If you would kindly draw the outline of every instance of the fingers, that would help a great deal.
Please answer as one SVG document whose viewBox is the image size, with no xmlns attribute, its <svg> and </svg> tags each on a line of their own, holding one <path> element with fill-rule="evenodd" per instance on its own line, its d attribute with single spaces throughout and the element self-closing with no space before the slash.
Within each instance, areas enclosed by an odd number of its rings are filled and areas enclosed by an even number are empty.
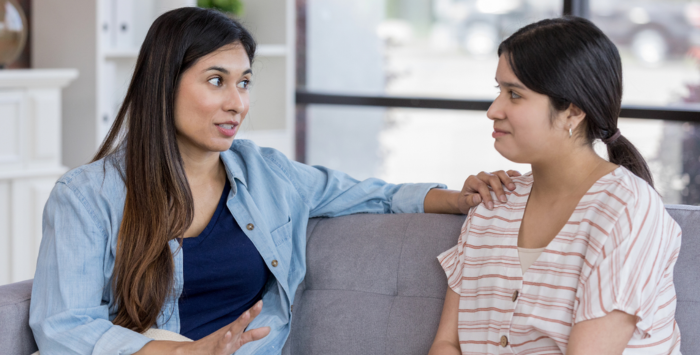
<svg viewBox="0 0 700 355">
<path fill-rule="evenodd" d="M 473 194 L 469 196 L 471 198 L 468 200 L 471 207 L 475 206 L 481 203 L 482 200 L 480 195 L 478 194 Z"/>
<path fill-rule="evenodd" d="M 516 177 L 521 176 L 523 175 L 519 172 L 515 170 L 508 170 L 507 173 L 510 177 Z"/>
<path fill-rule="evenodd" d="M 513 170 L 505 171 L 501 170 L 492 173 L 480 172 L 476 177 L 470 176 L 465 183 L 463 193 L 467 198 L 467 203 L 472 207 L 478 205 L 482 200 L 486 208 L 492 211 L 494 204 L 489 188 L 492 190 L 498 200 L 503 203 L 507 203 L 507 196 L 504 190 L 504 186 L 510 190 L 515 190 L 516 186 L 511 177 L 521 176 L 520 172 Z M 479 195 L 467 196 L 475 192 Z"/>
<path fill-rule="evenodd" d="M 229 331 L 235 336 L 244 332 L 244 331 L 253 319 L 261 312 L 262 308 L 262 301 L 263 300 L 259 301 L 252 307 L 246 311 L 235 321 L 231 325 Z"/>
<path fill-rule="evenodd" d="M 515 189 L 515 185 L 509 173 L 506 172 L 501 170 L 502 171 L 497 171 L 493 173 L 500 181 L 501 184 L 505 186 L 510 190 L 514 190 Z"/>
<path fill-rule="evenodd" d="M 241 335 L 240 344 L 241 346 L 249 342 L 259 340 L 267 336 L 270 332 L 270 327 L 262 327 L 254 329 L 247 331 Z"/>
<path fill-rule="evenodd" d="M 483 179 L 487 179 L 483 181 L 490 186 L 499 201 L 503 203 L 507 202 L 507 198 L 503 188 L 502 180 L 504 175 L 510 182 L 510 179 L 503 171 L 499 171 L 494 173 L 489 174 L 484 172 L 480 173 L 482 181 Z"/>
<path fill-rule="evenodd" d="M 485 206 L 490 210 L 493 209 L 493 202 L 490 191 L 487 185 L 484 181 L 486 179 L 488 182 L 488 178 L 484 175 L 489 173 L 481 172 L 476 177 L 470 176 L 465 183 L 465 186 L 462 192 L 466 195 L 476 192 L 480 196 L 478 197 L 474 196 L 467 201 L 474 203 L 472 206 L 478 205 L 479 200 L 483 201 Z"/>
</svg>

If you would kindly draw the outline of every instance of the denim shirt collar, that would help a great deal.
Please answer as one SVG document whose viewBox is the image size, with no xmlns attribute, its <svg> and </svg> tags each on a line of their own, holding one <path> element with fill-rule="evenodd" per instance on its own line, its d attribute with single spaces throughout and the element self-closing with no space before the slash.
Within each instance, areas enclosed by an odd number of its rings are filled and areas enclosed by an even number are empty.
<svg viewBox="0 0 700 355">
<path fill-rule="evenodd" d="M 234 196 L 237 192 L 236 184 L 234 183 L 234 179 L 240 181 L 246 188 L 248 187 L 247 182 L 245 178 L 246 174 L 243 169 L 244 169 L 245 165 L 241 159 L 237 157 L 235 153 L 230 150 L 225 151 L 220 153 L 220 158 L 224 165 L 228 179 L 231 183 L 232 193 Z"/>
</svg>

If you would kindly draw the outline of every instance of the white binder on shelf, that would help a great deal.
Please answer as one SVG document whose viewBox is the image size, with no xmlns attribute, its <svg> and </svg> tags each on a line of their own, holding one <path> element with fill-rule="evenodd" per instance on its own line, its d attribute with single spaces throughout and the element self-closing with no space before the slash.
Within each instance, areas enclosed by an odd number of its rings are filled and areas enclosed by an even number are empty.
<svg viewBox="0 0 700 355">
<path fill-rule="evenodd" d="M 117 63 L 113 61 L 107 60 L 102 64 L 101 89 L 99 95 L 99 109 L 98 140 L 101 142 L 108 132 L 116 116 L 115 101 L 115 88 L 117 80 Z"/>
<path fill-rule="evenodd" d="M 113 15 L 113 0 L 99 0 L 98 6 L 99 16 L 98 32 L 100 38 L 99 42 L 103 49 L 106 50 L 114 47 L 116 39 L 116 35 Z"/>
<path fill-rule="evenodd" d="M 133 21 L 134 17 L 134 0 L 111 0 L 113 7 L 113 18 L 116 25 L 116 38 L 114 44 L 114 48 L 123 49 L 129 49 L 134 47 L 134 38 L 133 29 L 134 25 Z"/>
</svg>

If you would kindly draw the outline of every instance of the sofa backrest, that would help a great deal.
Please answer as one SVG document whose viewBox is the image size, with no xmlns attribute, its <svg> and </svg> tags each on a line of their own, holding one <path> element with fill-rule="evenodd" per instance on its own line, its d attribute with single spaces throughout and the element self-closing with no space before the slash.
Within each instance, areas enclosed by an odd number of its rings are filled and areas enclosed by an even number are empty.
<svg viewBox="0 0 700 355">
<path fill-rule="evenodd" d="M 427 354 L 437 329 L 446 290 L 446 278 L 435 257 L 456 243 L 465 216 L 418 214 L 377 215 L 363 214 L 328 219 L 310 220 L 308 231 L 306 276 L 295 297 L 291 334 L 282 354 L 388 354 Z"/>
<path fill-rule="evenodd" d="M 307 274 L 295 297 L 291 335 L 282 354 L 332 355 L 337 354 L 427 354 L 438 326 L 446 290 L 446 277 L 435 257 L 456 243 L 465 216 L 406 214 L 402 215 L 355 215 L 336 218 L 311 220 L 308 228 L 307 261 Z M 674 279 L 678 299 L 676 316 L 682 335 L 681 348 L 683 354 L 700 354 L 700 275 L 700 207 L 677 205 L 666 205 L 668 212 L 680 225 L 683 231 L 682 247 L 675 269 Z"/>
<path fill-rule="evenodd" d="M 38 350 L 28 323 L 29 319 L 29 310 L 32 280 L 29 280 L 7 285 L 0 287 L 0 353 L 10 355 L 28 355 Z"/>
<path fill-rule="evenodd" d="M 681 333 L 681 353 L 686 354 L 700 354 L 700 297 L 700 207 L 681 205 L 666 205 L 666 209 L 681 227 L 683 233 L 680 254 L 674 270 L 674 281 L 677 297 L 676 319 Z"/>
</svg>

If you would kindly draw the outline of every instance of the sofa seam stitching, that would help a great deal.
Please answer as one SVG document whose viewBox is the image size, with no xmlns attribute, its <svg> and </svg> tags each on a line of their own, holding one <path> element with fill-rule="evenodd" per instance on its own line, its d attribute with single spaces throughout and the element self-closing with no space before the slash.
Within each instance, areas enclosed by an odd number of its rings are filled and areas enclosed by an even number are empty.
<svg viewBox="0 0 700 355">
<path fill-rule="evenodd" d="M 399 275 L 401 267 L 401 262 L 407 234 L 408 229 L 410 225 L 413 221 L 413 217 L 409 217 L 409 221 L 406 225 L 401 242 L 401 249 L 399 253 L 399 258 L 397 262 L 396 281 L 396 293 L 392 299 L 392 302 L 389 310 L 386 328 L 385 331 L 385 339 L 387 339 L 385 343 L 385 347 L 384 354 L 387 354 L 388 345 L 388 332 L 390 324 L 389 320 L 391 316 L 393 309 L 395 303 L 396 297 L 399 297 Z"/>
<path fill-rule="evenodd" d="M 5 304 L 1 304 L 0 307 L 1 308 L 12 306 L 15 306 L 21 303 L 22 303 L 32 300 L 29 298 L 22 300 L 12 303 Z"/>
</svg>

